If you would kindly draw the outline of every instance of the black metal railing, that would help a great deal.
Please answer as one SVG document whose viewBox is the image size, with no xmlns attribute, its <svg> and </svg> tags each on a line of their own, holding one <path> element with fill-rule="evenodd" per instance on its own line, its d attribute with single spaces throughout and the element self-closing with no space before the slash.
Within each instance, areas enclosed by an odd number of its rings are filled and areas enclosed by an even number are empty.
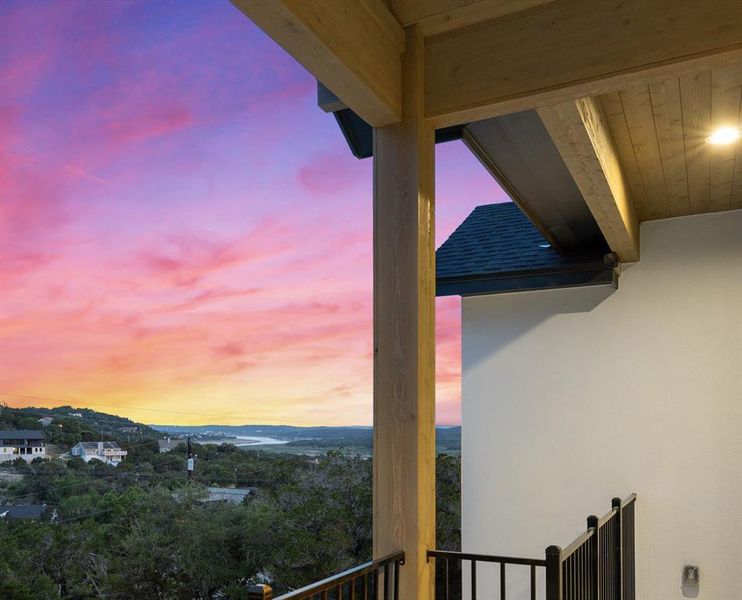
<svg viewBox="0 0 742 600">
<path fill-rule="evenodd" d="M 437 550 L 428 550 L 427 560 L 436 560 L 436 600 L 461 600 L 463 564 L 468 564 L 469 574 L 468 586 L 470 600 L 477 600 L 480 583 L 477 566 L 482 563 L 499 565 L 499 600 L 507 600 L 509 567 L 527 568 L 529 577 L 526 585 L 531 600 L 544 597 L 548 600 L 635 600 L 635 514 L 636 494 L 623 500 L 614 497 L 611 510 L 601 517 L 591 516 L 587 519 L 588 529 L 563 550 L 558 546 L 549 546 L 546 550 L 546 558 L 542 559 L 487 555 Z M 274 600 L 399 600 L 399 570 L 405 559 L 404 553 L 400 552 L 349 570 L 281 596 Z M 541 584 L 541 595 L 537 591 L 538 569 L 544 569 L 545 585 Z M 494 598 L 491 588 L 484 595 L 489 600 Z M 524 598 L 522 591 L 518 589 L 518 598 Z"/>
<path fill-rule="evenodd" d="M 503 556 L 496 556 L 447 551 L 431 550 L 427 553 L 428 559 L 436 558 L 436 569 L 438 576 L 436 584 L 436 600 L 461 600 L 461 573 L 465 562 L 469 564 L 470 574 L 469 586 L 471 600 L 478 600 L 478 575 L 477 564 L 482 563 L 495 564 L 499 565 L 499 580 L 500 600 L 507 600 L 507 586 L 508 566 L 516 565 L 529 568 L 530 581 L 529 586 L 531 600 L 536 600 L 536 590 L 537 568 L 546 568 L 546 560 Z M 452 581 L 451 570 L 458 574 L 456 581 Z M 492 596 L 488 592 L 487 599 Z M 451 563 L 454 563 L 453 570 Z"/>
<path fill-rule="evenodd" d="M 587 530 L 563 550 L 558 546 L 550 546 L 546 551 L 546 600 L 635 600 L 635 565 L 634 522 L 636 495 L 632 494 L 627 499 L 613 498 L 611 510 L 602 517 L 590 516 L 587 520 Z"/>
<path fill-rule="evenodd" d="M 404 552 L 399 552 L 375 561 L 369 562 L 307 586 L 285 594 L 274 600 L 399 600 L 399 567 L 404 564 Z"/>
<path fill-rule="evenodd" d="M 518 599 L 528 597 L 532 600 L 544 598 L 548 600 L 635 600 L 635 547 L 634 526 L 636 495 L 633 494 L 624 500 L 613 498 L 611 510 L 602 517 L 589 516 L 587 530 L 563 550 L 558 546 L 547 547 L 545 559 L 519 558 L 433 550 L 427 552 L 428 560 L 436 558 L 436 600 L 463 600 L 462 574 L 469 570 L 467 598 L 477 600 L 481 582 L 478 578 L 482 571 L 476 568 L 479 563 L 499 564 L 499 577 L 488 580 L 484 596 L 488 599 L 508 600 L 509 566 L 528 567 L 530 577 L 524 584 L 523 573 L 518 573 L 519 583 L 511 592 L 516 592 Z M 545 586 L 539 572 L 540 567 L 545 569 Z M 495 581 L 494 590 L 490 581 Z"/>
</svg>

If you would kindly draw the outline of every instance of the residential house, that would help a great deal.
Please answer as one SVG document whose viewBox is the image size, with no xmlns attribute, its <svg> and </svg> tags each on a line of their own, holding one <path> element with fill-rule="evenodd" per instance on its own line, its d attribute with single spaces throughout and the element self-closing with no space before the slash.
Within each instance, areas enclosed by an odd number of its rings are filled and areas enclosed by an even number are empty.
<svg viewBox="0 0 742 600">
<path fill-rule="evenodd" d="M 0 433 L 0 462 L 5 462 L 15 460 L 19 458 L 29 462 L 36 458 L 45 458 L 46 454 L 45 436 L 43 432 L 39 430 L 2 430 Z"/>
<path fill-rule="evenodd" d="M 656 0 L 652 1 L 534 0 L 455 2 L 440 0 L 370 0 L 354 3 L 233 0 L 236 6 L 321 81 L 318 104 L 336 118 L 355 156 L 374 158 L 374 444 L 373 561 L 356 570 L 288 595 L 294 600 L 311 598 L 335 585 L 352 595 L 359 580 L 382 581 L 388 599 L 431 600 L 437 573 L 447 573 L 450 564 L 464 566 L 467 597 L 534 598 L 737 598 L 742 587 L 742 521 L 739 517 L 742 401 L 740 397 L 742 145 L 739 141 L 742 88 L 742 12 L 736 0 Z M 461 139 L 543 237 L 526 260 L 501 255 L 492 267 L 470 238 L 481 265 L 459 255 L 460 265 L 441 272 L 440 292 L 463 295 L 463 545 L 479 554 L 435 550 L 435 143 Z M 582 518 L 619 493 L 608 512 L 581 525 Z"/>
<path fill-rule="evenodd" d="M 159 452 L 162 453 L 170 452 L 170 451 L 179 446 L 186 444 L 186 440 L 177 438 L 175 439 L 167 438 L 163 440 L 158 440 Z"/>
<path fill-rule="evenodd" d="M 88 462 L 94 459 L 111 465 L 116 466 L 125 458 L 128 452 L 121 449 L 119 445 L 115 442 L 109 441 L 99 441 L 95 442 L 80 442 L 71 448 L 70 453 L 73 456 L 79 457 Z"/>
<path fill-rule="evenodd" d="M 38 422 L 43 426 L 47 426 L 51 425 L 54 419 L 50 416 L 46 416 L 38 419 Z"/>
<path fill-rule="evenodd" d="M 244 500 L 246 498 L 255 494 L 255 488 L 236 488 L 214 487 L 208 487 L 208 493 L 207 502 L 225 502 L 235 504 L 241 504 Z"/>
</svg>

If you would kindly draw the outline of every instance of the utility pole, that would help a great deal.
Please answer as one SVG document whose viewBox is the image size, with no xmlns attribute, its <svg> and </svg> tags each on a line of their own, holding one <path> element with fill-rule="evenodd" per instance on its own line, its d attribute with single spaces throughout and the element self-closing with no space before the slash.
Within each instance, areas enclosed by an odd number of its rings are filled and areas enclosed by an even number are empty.
<svg viewBox="0 0 742 600">
<path fill-rule="evenodd" d="M 188 479 L 189 485 L 192 481 L 193 477 L 194 464 L 194 460 L 191 443 L 191 438 L 190 435 L 187 439 L 187 465 Z"/>
</svg>

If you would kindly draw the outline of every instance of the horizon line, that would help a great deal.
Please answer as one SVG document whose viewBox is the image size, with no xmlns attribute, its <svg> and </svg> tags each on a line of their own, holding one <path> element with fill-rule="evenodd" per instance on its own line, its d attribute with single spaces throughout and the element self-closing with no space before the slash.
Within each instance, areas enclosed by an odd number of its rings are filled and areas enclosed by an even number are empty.
<svg viewBox="0 0 742 600">
<path fill-rule="evenodd" d="M 157 426 L 164 427 L 282 427 L 307 428 L 356 428 L 373 429 L 373 424 L 337 425 L 329 425 L 325 424 L 317 425 L 266 424 L 244 422 L 239 424 L 210 423 L 202 424 L 149 423 L 142 421 L 138 421 L 128 416 L 109 412 L 104 412 L 88 406 L 76 406 L 67 400 L 37 396 L 17 394 L 13 394 L 6 392 L 0 392 L 0 395 L 44 401 L 61 402 L 66 403 L 55 406 L 10 406 L 6 404 L 0 403 L 0 408 L 4 407 L 13 410 L 23 410 L 27 409 L 40 410 L 53 410 L 68 407 L 75 410 L 88 410 L 100 414 L 104 414 L 124 419 L 153 428 Z M 177 414 L 201 414 L 167 410 L 139 407 L 129 407 L 134 410 L 147 410 L 155 412 L 165 412 Z M 461 423 L 453 424 L 436 423 L 435 428 L 444 428 L 461 427 Z M 108 405 L 112 408 L 128 408 L 126 407 L 119 407 Z"/>
</svg>

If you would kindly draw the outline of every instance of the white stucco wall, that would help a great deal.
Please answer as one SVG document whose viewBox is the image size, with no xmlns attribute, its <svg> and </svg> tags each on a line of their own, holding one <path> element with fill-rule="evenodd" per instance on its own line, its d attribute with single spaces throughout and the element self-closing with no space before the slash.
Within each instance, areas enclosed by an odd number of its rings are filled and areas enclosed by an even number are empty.
<svg viewBox="0 0 742 600">
<path fill-rule="evenodd" d="M 680 581 L 683 564 L 700 565 L 700 599 L 731 600 L 742 598 L 742 211 L 654 221 L 642 225 L 642 262 L 624 268 L 618 290 L 585 288 L 465 298 L 463 304 L 463 543 L 464 551 L 541 557 L 547 544 L 565 545 L 584 529 L 586 515 L 608 511 L 611 497 L 637 492 L 637 597 L 646 600 L 682 599 Z"/>
</svg>

